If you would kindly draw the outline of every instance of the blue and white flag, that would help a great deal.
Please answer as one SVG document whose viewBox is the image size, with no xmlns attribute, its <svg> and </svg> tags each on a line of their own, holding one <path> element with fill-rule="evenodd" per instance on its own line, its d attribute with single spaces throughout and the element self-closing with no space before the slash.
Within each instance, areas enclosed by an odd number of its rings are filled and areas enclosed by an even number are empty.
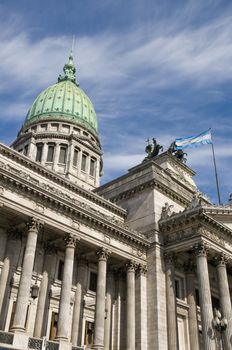
<svg viewBox="0 0 232 350">
<path fill-rule="evenodd" d="M 175 140 L 175 145 L 177 150 L 181 150 L 187 148 L 192 148 L 205 144 L 212 144 L 211 132 L 210 129 L 206 131 L 205 131 L 198 135 L 184 138 L 179 138 Z"/>
</svg>

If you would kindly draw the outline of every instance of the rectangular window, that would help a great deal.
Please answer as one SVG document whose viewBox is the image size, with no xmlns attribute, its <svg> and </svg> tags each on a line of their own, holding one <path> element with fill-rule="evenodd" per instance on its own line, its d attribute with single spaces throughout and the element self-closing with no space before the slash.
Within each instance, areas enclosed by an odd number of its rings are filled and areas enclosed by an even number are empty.
<svg viewBox="0 0 232 350">
<path fill-rule="evenodd" d="M 67 146 L 61 146 L 60 148 L 59 163 L 65 164 L 66 163 L 67 151 Z"/>
<path fill-rule="evenodd" d="M 74 149 L 73 162 L 73 166 L 77 167 L 75 166 L 77 166 L 78 158 L 78 150 L 76 149 Z"/>
<path fill-rule="evenodd" d="M 62 281 L 63 277 L 64 263 L 64 261 L 60 260 L 59 262 L 57 275 L 57 279 L 61 281 Z"/>
<path fill-rule="evenodd" d="M 93 176 L 95 175 L 95 160 L 91 158 L 90 161 L 90 175 Z"/>
<path fill-rule="evenodd" d="M 89 282 L 89 290 L 95 292 L 96 292 L 97 286 L 97 273 L 91 271 L 90 273 Z"/>
<path fill-rule="evenodd" d="M 42 158 L 43 146 L 43 144 L 37 144 L 36 147 L 37 148 L 36 159 L 37 162 L 41 162 Z"/>
<path fill-rule="evenodd" d="M 94 325 L 94 323 L 92 322 L 86 321 L 85 326 L 85 334 L 84 345 L 88 346 L 92 346 L 93 344 Z"/>
<path fill-rule="evenodd" d="M 53 162 L 54 156 L 54 145 L 49 145 L 48 148 L 47 158 L 47 162 Z"/>
<path fill-rule="evenodd" d="M 54 340 L 56 337 L 57 332 L 58 320 L 58 313 L 54 312 L 52 312 L 51 325 L 49 338 L 50 340 Z"/>
<path fill-rule="evenodd" d="M 180 299 L 184 299 L 184 282 L 183 278 L 179 277 L 176 276 L 175 281 L 175 290 L 176 298 Z"/>
<path fill-rule="evenodd" d="M 47 124 L 41 124 L 40 128 L 42 132 L 43 131 L 46 131 L 47 129 Z"/>
<path fill-rule="evenodd" d="M 85 172 L 86 170 L 87 159 L 87 155 L 86 154 L 82 154 L 82 157 L 81 170 Z"/>
</svg>

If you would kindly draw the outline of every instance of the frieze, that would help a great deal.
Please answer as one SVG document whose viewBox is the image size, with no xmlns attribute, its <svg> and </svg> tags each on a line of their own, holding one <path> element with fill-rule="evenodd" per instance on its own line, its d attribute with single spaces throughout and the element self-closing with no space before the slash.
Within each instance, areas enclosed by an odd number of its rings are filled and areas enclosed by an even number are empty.
<svg viewBox="0 0 232 350">
<path fill-rule="evenodd" d="M 217 234 L 209 230 L 205 227 L 200 227 L 198 230 L 199 234 L 208 238 L 218 244 L 224 247 L 225 247 L 225 240 L 217 235 Z"/>
<path fill-rule="evenodd" d="M 33 208 L 33 209 L 39 213 L 43 214 L 45 209 L 44 206 L 41 205 L 37 203 L 34 203 Z"/>
<path fill-rule="evenodd" d="M 170 233 L 165 235 L 164 239 L 164 243 L 167 244 L 173 243 L 177 243 L 186 239 L 188 239 L 196 236 L 196 231 L 195 229 L 190 227 L 190 228 L 185 229 Z"/>
</svg>

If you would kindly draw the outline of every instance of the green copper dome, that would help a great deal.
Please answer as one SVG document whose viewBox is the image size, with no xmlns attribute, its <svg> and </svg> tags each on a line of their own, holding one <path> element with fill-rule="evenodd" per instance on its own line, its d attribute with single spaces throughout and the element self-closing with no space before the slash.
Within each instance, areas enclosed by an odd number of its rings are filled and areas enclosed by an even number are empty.
<svg viewBox="0 0 232 350">
<path fill-rule="evenodd" d="M 50 119 L 65 119 L 70 122 L 79 124 L 91 131 L 97 134 L 97 117 L 93 105 L 88 97 L 76 82 L 75 73 L 76 69 L 73 63 L 73 59 L 72 54 L 70 54 L 69 61 L 64 67 L 64 75 L 59 77 L 57 83 L 49 87 L 38 95 L 28 112 L 25 120 L 25 124 L 30 124 L 41 120 Z"/>
</svg>

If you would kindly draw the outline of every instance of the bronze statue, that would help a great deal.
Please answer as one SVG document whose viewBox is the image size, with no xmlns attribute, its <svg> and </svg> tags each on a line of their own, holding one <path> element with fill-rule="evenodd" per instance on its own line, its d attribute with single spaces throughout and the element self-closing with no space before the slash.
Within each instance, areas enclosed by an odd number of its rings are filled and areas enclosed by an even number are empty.
<svg viewBox="0 0 232 350">
<path fill-rule="evenodd" d="M 152 137 L 152 142 L 154 143 L 150 143 L 149 139 L 147 140 L 148 144 L 145 149 L 145 151 L 148 155 L 147 156 L 144 160 L 148 160 L 153 158 L 157 156 L 161 150 L 162 152 L 163 150 L 163 146 L 159 145 L 154 137 L 153 139 Z"/>
<path fill-rule="evenodd" d="M 183 150 L 177 149 L 176 150 L 176 146 L 175 142 L 176 141 L 172 142 L 168 149 L 168 152 L 175 156 L 177 159 L 178 160 L 183 163 L 186 163 L 187 159 L 185 156 L 186 155 L 187 157 L 187 152 L 186 154 Z"/>
</svg>

